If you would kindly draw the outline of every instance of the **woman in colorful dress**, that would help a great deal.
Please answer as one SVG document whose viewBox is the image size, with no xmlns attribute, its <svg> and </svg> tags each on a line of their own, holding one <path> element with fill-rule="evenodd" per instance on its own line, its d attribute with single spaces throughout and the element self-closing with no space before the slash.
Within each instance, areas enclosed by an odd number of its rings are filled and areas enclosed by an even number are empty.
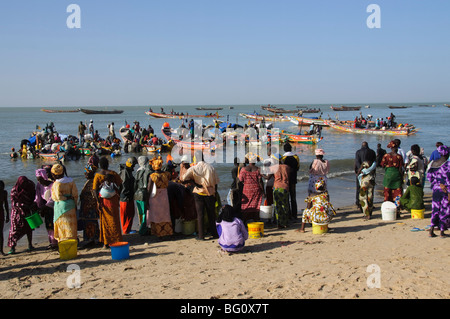
<svg viewBox="0 0 450 319">
<path fill-rule="evenodd" d="M 8 254 L 13 254 L 17 251 L 15 249 L 18 242 L 25 234 L 28 240 L 28 251 L 35 249 L 32 245 L 32 230 L 25 218 L 30 215 L 34 206 L 35 194 L 35 183 L 30 180 L 25 176 L 20 176 L 11 191 L 11 212 L 10 219 L 11 223 L 8 241 L 8 245 L 11 249 Z"/>
<path fill-rule="evenodd" d="M 428 170 L 427 177 L 431 184 L 431 188 L 433 192 L 432 197 L 432 204 L 431 227 L 429 231 L 429 237 L 435 237 L 434 228 L 438 228 L 440 231 L 440 236 L 444 237 L 448 235 L 443 232 L 449 228 L 450 228 L 450 169 L 449 154 L 450 150 L 448 146 L 443 145 L 438 147 L 438 151 L 441 157 L 438 159 L 431 162 Z"/>
<path fill-rule="evenodd" d="M 248 158 L 248 165 L 240 169 L 239 175 L 239 179 L 243 184 L 243 189 L 241 201 L 241 211 L 243 215 L 243 220 L 245 224 L 249 220 L 259 220 L 259 212 L 262 198 L 264 194 L 264 188 L 261 174 L 259 168 L 255 165 L 257 157 L 253 155 Z"/>
<path fill-rule="evenodd" d="M 109 169 L 109 160 L 105 157 L 101 157 L 99 161 L 99 169 L 94 176 L 93 185 L 94 195 L 97 201 L 99 214 L 100 231 L 99 236 L 99 241 L 103 243 L 104 248 L 109 248 L 109 245 L 113 243 L 122 241 L 122 234 L 120 216 L 119 194 L 117 193 L 111 197 L 107 198 L 103 198 L 100 194 L 101 186 L 105 180 L 107 174 L 113 175 L 114 183 L 121 188 L 122 181 L 119 175 L 115 172 Z"/>
<path fill-rule="evenodd" d="M 307 198 L 305 201 L 307 204 L 307 208 L 303 211 L 302 222 L 300 232 L 304 233 L 306 223 L 313 223 L 323 225 L 328 225 L 336 213 L 336 212 L 333 206 L 329 201 L 328 193 L 326 190 L 325 181 L 322 179 L 320 179 L 315 183 L 316 195 Z"/>
<path fill-rule="evenodd" d="M 79 219 L 82 225 L 83 233 L 84 246 L 87 245 L 97 244 L 99 241 L 99 216 L 97 206 L 97 202 L 93 192 L 93 182 L 95 174 L 97 167 L 93 165 L 88 164 L 85 168 L 85 173 L 86 181 L 80 193 L 80 202 Z"/>
<path fill-rule="evenodd" d="M 368 220 L 371 218 L 373 210 L 373 203 L 375 183 L 375 177 L 377 161 L 373 161 L 372 166 L 368 161 L 364 161 L 361 165 L 359 171 L 358 180 L 360 185 L 359 194 L 359 207 L 363 215 L 364 220 Z"/>
<path fill-rule="evenodd" d="M 72 178 L 65 176 L 65 170 L 62 164 L 56 164 L 51 167 L 51 172 L 54 178 L 54 182 L 52 186 L 52 192 L 51 197 L 54 202 L 54 238 L 60 242 L 71 239 L 77 239 L 77 216 L 76 211 L 78 196 L 78 191 L 75 183 Z"/>
<path fill-rule="evenodd" d="M 384 155 L 380 165 L 385 168 L 385 172 L 383 180 L 384 192 L 384 201 L 389 201 L 395 203 L 397 206 L 397 218 L 401 217 L 400 216 L 400 200 L 403 191 L 402 187 L 403 181 L 403 172 L 404 160 L 402 156 L 397 153 L 398 148 L 397 144 L 393 141 L 392 141 L 386 146 L 391 149 L 391 152 Z"/>
<path fill-rule="evenodd" d="M 290 208 L 289 197 L 289 183 L 290 167 L 285 164 L 281 160 L 281 154 L 275 154 L 274 157 L 280 161 L 278 165 L 273 168 L 275 169 L 274 174 L 273 195 L 274 201 L 274 213 L 278 227 L 279 228 L 284 228 L 288 226 Z"/>
<path fill-rule="evenodd" d="M 54 217 L 54 203 L 51 197 L 51 189 L 54 182 L 47 176 L 51 173 L 50 169 L 48 172 L 45 168 L 41 168 L 36 170 L 35 174 L 37 179 L 36 190 L 35 202 L 41 214 L 44 218 L 45 224 L 47 231 L 49 243 L 48 249 L 58 249 L 58 243 L 54 236 L 54 225 L 53 221 Z"/>
<path fill-rule="evenodd" d="M 169 236 L 173 234 L 173 229 L 171 220 L 169 199 L 167 189 L 171 176 L 169 172 L 163 172 L 162 170 L 163 160 L 159 157 L 154 159 L 151 164 L 154 171 L 149 177 L 148 186 L 148 191 L 150 195 L 148 209 L 147 222 L 147 226 L 150 226 L 151 234 L 156 236 L 161 239 L 166 236 Z M 156 191 L 152 190 L 155 186 Z"/>
<path fill-rule="evenodd" d="M 309 178 L 308 195 L 310 196 L 316 194 L 315 184 L 321 177 L 325 182 L 325 188 L 327 188 L 327 175 L 329 172 L 329 161 L 323 159 L 324 153 L 323 149 L 316 149 L 315 151 L 316 159 L 314 159 L 310 166 L 309 174 L 310 174 Z"/>
</svg>

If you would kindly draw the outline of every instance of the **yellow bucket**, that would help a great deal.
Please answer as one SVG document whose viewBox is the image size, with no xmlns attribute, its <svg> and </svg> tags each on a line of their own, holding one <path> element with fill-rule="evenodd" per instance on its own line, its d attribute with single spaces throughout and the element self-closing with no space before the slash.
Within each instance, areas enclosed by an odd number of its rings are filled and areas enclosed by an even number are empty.
<svg viewBox="0 0 450 319">
<path fill-rule="evenodd" d="M 261 238 L 264 236 L 264 223 L 262 222 L 255 222 L 251 223 L 247 223 L 248 229 L 249 238 L 254 238 L 252 239 Z"/>
<path fill-rule="evenodd" d="M 413 210 L 412 208 L 411 213 L 411 218 L 414 219 L 424 219 L 424 213 L 425 209 L 419 210 Z"/>
<path fill-rule="evenodd" d="M 68 239 L 70 240 L 66 240 L 59 242 L 58 246 L 59 246 L 60 259 L 67 260 L 72 259 L 77 257 L 77 249 L 78 241 L 75 239 Z"/>
<path fill-rule="evenodd" d="M 323 225 L 317 224 L 316 223 L 312 223 L 312 233 L 315 234 L 323 234 L 328 232 L 328 226 L 327 224 Z"/>
</svg>

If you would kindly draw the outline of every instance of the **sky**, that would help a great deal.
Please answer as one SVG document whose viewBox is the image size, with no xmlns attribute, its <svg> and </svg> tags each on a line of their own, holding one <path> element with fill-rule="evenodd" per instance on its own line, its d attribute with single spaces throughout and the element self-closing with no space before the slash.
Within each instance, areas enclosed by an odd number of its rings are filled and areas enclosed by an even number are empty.
<svg viewBox="0 0 450 319">
<path fill-rule="evenodd" d="M 152 0 L 144 1 L 66 0 L 12 1 L 0 0 L 0 107 L 43 106 L 117 106 L 283 104 L 355 104 L 417 102 L 437 102 L 450 103 L 450 18 L 450 0 L 394 0 L 314 0 Z M 380 7 L 381 28 L 368 28 L 366 19 L 372 14 L 366 10 L 371 3 Z M 67 28 L 67 18 L 72 14 L 66 10 L 71 3 L 79 5 L 81 28 Z"/>
</svg>

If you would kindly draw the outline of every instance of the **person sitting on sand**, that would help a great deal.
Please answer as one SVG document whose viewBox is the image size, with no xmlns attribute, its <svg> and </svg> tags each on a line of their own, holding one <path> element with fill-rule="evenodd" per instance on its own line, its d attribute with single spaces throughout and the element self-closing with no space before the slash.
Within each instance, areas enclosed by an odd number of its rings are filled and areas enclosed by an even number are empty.
<svg viewBox="0 0 450 319">
<path fill-rule="evenodd" d="M 336 213 L 335 209 L 329 201 L 328 193 L 325 188 L 325 182 L 323 179 L 319 179 L 315 185 L 317 194 L 311 197 L 307 197 L 305 201 L 307 204 L 307 208 L 303 211 L 302 222 L 300 232 L 304 233 L 306 223 L 325 224 L 329 224 Z"/>
<path fill-rule="evenodd" d="M 425 208 L 423 199 L 424 195 L 423 187 L 421 182 L 418 177 L 414 176 L 410 179 L 410 186 L 408 186 L 405 192 L 400 199 L 400 203 L 402 207 L 410 212 L 413 210 L 421 210 Z"/>
<path fill-rule="evenodd" d="M 245 242 L 248 238 L 248 232 L 241 218 L 240 219 L 236 213 L 236 210 L 230 205 L 223 206 L 219 215 L 217 219 L 216 224 L 217 232 L 219 236 L 218 242 L 221 247 L 222 251 L 229 252 L 235 252 L 240 251 L 245 247 Z"/>
</svg>

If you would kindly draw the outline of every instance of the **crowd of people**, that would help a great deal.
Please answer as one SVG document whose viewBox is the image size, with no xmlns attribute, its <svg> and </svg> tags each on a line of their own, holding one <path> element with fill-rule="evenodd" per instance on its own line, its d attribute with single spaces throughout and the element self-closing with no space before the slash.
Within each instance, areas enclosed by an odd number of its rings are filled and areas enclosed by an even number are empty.
<svg viewBox="0 0 450 319">
<path fill-rule="evenodd" d="M 109 169 L 109 158 L 92 154 L 85 168 L 85 183 L 80 192 L 63 164 L 45 165 L 36 170 L 34 181 L 25 176 L 20 176 L 11 191 L 11 215 L 4 183 L 0 180 L 0 204 L 2 229 L 5 222 L 11 222 L 7 245 L 11 248 L 8 254 L 14 254 L 18 241 L 26 235 L 28 242 L 28 250 L 33 250 L 32 231 L 25 218 L 36 211 L 43 217 L 48 235 L 48 249 L 56 249 L 61 241 L 78 238 L 77 232 L 82 230 L 83 236 L 80 247 L 103 245 L 106 249 L 113 243 L 123 241 L 123 235 L 132 233 L 133 220 L 137 211 L 140 235 L 152 235 L 162 240 L 173 237 L 177 220 L 196 221 L 197 227 L 196 240 L 215 238 L 224 252 L 234 252 L 242 249 L 248 236 L 245 225 L 249 222 L 259 220 L 260 206 L 273 206 L 273 219 L 269 221 L 279 228 L 285 228 L 298 219 L 296 185 L 300 162 L 299 156 L 292 152 L 292 146 L 287 142 L 283 147 L 283 155 L 270 148 L 268 158 L 262 159 L 254 153 L 248 153 L 242 161 L 237 158 L 231 172 L 232 178 L 227 205 L 223 206 L 218 191 L 220 180 L 214 166 L 204 161 L 202 152 L 197 152 L 191 161 L 185 154 L 177 165 L 168 158 L 165 163 L 160 155 L 150 158 L 146 156 L 129 157 L 125 164 L 119 164 L 119 172 Z M 366 221 L 372 217 L 376 170 L 378 166 L 384 170 L 383 184 L 384 200 L 396 203 L 399 215 L 402 208 L 408 211 L 424 209 L 423 190 L 426 178 L 430 182 L 433 194 L 430 236 L 434 237 L 435 228 L 439 229 L 442 237 L 450 225 L 449 198 L 450 179 L 449 148 L 441 143 L 436 143 L 436 149 L 428 160 L 421 149 L 415 143 L 407 153 L 402 149 L 400 140 L 394 139 L 387 146 L 391 152 L 385 152 L 379 144 L 376 153 L 365 141 L 355 155 L 356 191 L 356 203 Z M 312 223 L 328 225 L 337 213 L 330 201 L 327 178 L 330 168 L 329 161 L 324 158 L 325 150 L 315 149 L 316 157 L 309 166 L 308 194 L 305 200 L 307 205 L 302 214 L 300 232 L 305 232 L 305 224 Z M 259 161 L 263 162 L 261 166 L 255 165 Z"/>
<path fill-rule="evenodd" d="M 376 168 L 380 167 L 384 170 L 383 181 L 383 190 L 384 200 L 395 203 L 397 210 L 397 217 L 399 218 L 402 210 L 406 210 L 409 214 L 413 210 L 424 210 L 424 188 L 426 179 L 430 182 L 432 193 L 432 202 L 431 223 L 429 231 L 430 238 L 436 236 L 434 232 L 435 228 L 439 229 L 441 237 L 447 236 L 444 232 L 450 227 L 450 215 L 449 204 L 450 194 L 448 190 L 450 186 L 450 165 L 448 161 L 450 148 L 440 142 L 436 142 L 436 149 L 431 155 L 429 160 L 425 155 L 423 148 L 416 144 L 411 145 L 410 150 L 406 152 L 401 147 L 400 139 L 395 139 L 386 144 L 390 152 L 386 152 L 379 143 L 376 152 L 368 147 L 367 142 L 363 142 L 361 148 L 355 153 L 356 193 L 356 204 L 360 209 L 366 219 L 370 219 L 373 211 L 373 200 L 375 184 Z"/>
</svg>

